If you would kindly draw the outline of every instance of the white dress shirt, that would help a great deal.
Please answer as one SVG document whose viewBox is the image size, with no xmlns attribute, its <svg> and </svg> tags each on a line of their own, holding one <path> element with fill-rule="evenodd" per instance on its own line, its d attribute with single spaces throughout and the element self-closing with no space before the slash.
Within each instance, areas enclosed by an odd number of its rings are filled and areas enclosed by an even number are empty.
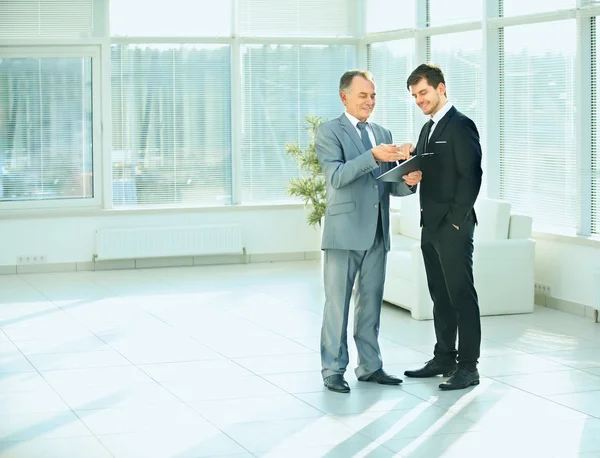
<svg viewBox="0 0 600 458">
<path fill-rule="evenodd" d="M 361 136 L 362 139 L 360 130 L 357 126 L 358 122 L 360 122 L 360 120 L 356 118 L 352 115 L 347 112 L 345 112 L 345 114 L 355 128 L 360 138 Z M 367 125 L 366 129 L 368 133 L 369 137 L 370 140 L 373 147 L 377 146 L 372 128 L 369 122 L 365 121 Z"/>
<path fill-rule="evenodd" d="M 451 102 L 447 101 L 443 107 L 431 118 L 434 122 L 432 126 L 430 131 L 428 140 L 430 139 L 432 134 L 438 123 L 448 112 L 452 107 L 453 106 Z"/>
</svg>

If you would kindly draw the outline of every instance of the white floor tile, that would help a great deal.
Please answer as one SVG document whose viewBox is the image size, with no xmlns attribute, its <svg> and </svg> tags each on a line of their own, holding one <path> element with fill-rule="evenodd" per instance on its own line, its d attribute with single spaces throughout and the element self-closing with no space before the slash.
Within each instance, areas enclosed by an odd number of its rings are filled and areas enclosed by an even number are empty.
<svg viewBox="0 0 600 458">
<path fill-rule="evenodd" d="M 371 440 L 361 435 L 357 434 L 351 429 L 331 417 L 324 417 L 262 422 L 242 423 L 231 426 L 224 429 L 225 433 L 249 451 L 256 454 L 263 455 L 269 452 L 270 457 L 284 456 L 288 450 L 326 446 L 331 450 L 341 446 L 351 440 L 354 448 L 360 447 L 364 448 L 370 446 Z"/>
<path fill-rule="evenodd" d="M 78 438 L 42 439 L 23 442 L 6 442 L 0 443 L 0 457 L 5 458 L 57 458 L 74 457 L 97 458 L 109 458 L 113 455 L 94 437 L 80 437 Z"/>
<path fill-rule="evenodd" d="M 584 392 L 563 394 L 547 396 L 548 399 L 563 405 L 600 419 L 600 390 L 595 391 L 588 391 Z"/>
<path fill-rule="evenodd" d="M 76 437 L 93 436 L 90 431 L 73 412 L 67 411 L 55 412 L 33 414 L 5 415 L 0 415 L 0 442 L 17 442 L 41 439 Z"/>
<path fill-rule="evenodd" d="M 600 326 L 586 319 L 538 306 L 533 314 L 482 318 L 481 385 L 465 390 L 444 393 L 437 387 L 443 378 L 413 379 L 403 377 L 404 370 L 418 367 L 431 358 L 435 335 L 432 321 L 414 321 L 406 310 L 385 303 L 382 312 L 380 343 L 386 371 L 405 379 L 400 388 L 358 382 L 353 372 L 357 353 L 349 331 L 350 364 L 345 375 L 352 389 L 349 394 L 332 393 L 323 386 L 320 370 L 320 330 L 324 299 L 319 261 L 0 276 L 0 453 L 0 457 L 145 457 L 319 457 L 422 458 L 483 456 L 487 457 L 600 457 Z"/>
<path fill-rule="evenodd" d="M 117 386 L 112 385 L 81 386 L 77 387 L 71 386 L 56 388 L 60 395 L 72 410 L 94 410 L 108 408 L 137 407 L 179 403 L 180 401 L 168 391 L 164 388 L 156 383 L 144 383 L 140 384 Z"/>
<path fill-rule="evenodd" d="M 153 379 L 159 382 L 193 382 L 194 380 L 212 378 L 235 378 L 253 375 L 253 373 L 235 362 L 224 359 L 222 360 L 196 361 L 182 362 L 175 362 L 139 365 L 138 367 Z"/>
<path fill-rule="evenodd" d="M 163 458 L 167 457 L 186 458 L 194 458 L 215 457 L 245 453 L 247 450 L 218 430 L 214 429 L 209 431 L 187 431 L 173 432 L 173 431 L 119 434 L 98 436 L 100 440 L 116 458 Z"/>
<path fill-rule="evenodd" d="M 62 412 L 71 410 L 67 405 L 51 387 L 47 386 L 45 387 L 40 387 L 30 391 L 4 392 L 0 392 L 0 413 L 4 415 L 30 414 L 41 413 Z"/>
<path fill-rule="evenodd" d="M 60 353 L 52 354 L 52 353 L 28 355 L 28 359 L 35 368 L 40 371 L 47 371 L 63 369 L 77 369 L 97 367 L 103 367 L 126 366 L 132 364 L 120 354 L 113 350 L 100 350 L 99 351 L 68 353 Z"/>
<path fill-rule="evenodd" d="M 129 365 L 127 366 L 101 367 L 77 369 L 43 371 L 42 374 L 45 380 L 52 386 L 59 391 L 68 391 L 73 388 L 95 386 L 127 387 L 144 383 L 152 383 L 153 381 L 149 376 L 136 366 Z"/>
<path fill-rule="evenodd" d="M 176 431 L 193 430 L 205 433 L 213 433 L 219 431 L 188 405 L 182 403 L 166 404 L 155 406 L 138 406 L 118 408 L 108 408 L 97 410 L 91 410 L 75 411 L 84 424 L 96 435 L 118 434 L 125 433 L 158 432 L 162 434 L 168 431 Z"/>
<path fill-rule="evenodd" d="M 324 391 L 317 393 L 302 393 L 295 395 L 300 399 L 321 411 L 330 415 L 339 415 L 354 414 L 362 412 L 381 411 L 386 411 L 412 408 L 424 402 L 423 400 L 407 392 L 403 391 L 402 387 L 394 386 L 389 386 L 385 387 L 381 386 L 376 390 L 372 389 L 354 390 L 347 394 L 334 393 L 329 391 Z"/>
<path fill-rule="evenodd" d="M 539 373 L 572 369 L 573 368 L 537 355 L 527 354 L 525 355 L 512 355 L 504 356 L 484 357 L 480 358 L 478 369 L 481 375 L 492 377 L 498 376 Z"/>
<path fill-rule="evenodd" d="M 322 412 L 291 395 L 281 395 L 277 396 L 245 398 L 225 400 L 190 403 L 191 407 L 212 423 L 222 429 L 239 423 L 272 421 L 305 418 L 315 418 L 323 416 Z"/>
<path fill-rule="evenodd" d="M 279 355 L 244 358 L 234 358 L 233 360 L 241 366 L 256 374 L 263 375 L 295 372 L 310 371 L 320 372 L 321 368 L 320 355 L 315 352 L 309 353 L 307 349 L 306 352 L 302 354 Z"/>
<path fill-rule="evenodd" d="M 537 395 L 545 395 L 562 394 L 600 390 L 600 376 L 591 374 L 580 370 L 568 370 L 555 372 L 521 375 L 493 377 L 497 380 L 503 383 Z"/>
<path fill-rule="evenodd" d="M 573 368 L 583 369 L 586 368 L 593 368 L 600 365 L 600 346 L 596 347 L 561 351 L 540 353 L 539 355 L 549 360 L 569 366 Z"/>
</svg>

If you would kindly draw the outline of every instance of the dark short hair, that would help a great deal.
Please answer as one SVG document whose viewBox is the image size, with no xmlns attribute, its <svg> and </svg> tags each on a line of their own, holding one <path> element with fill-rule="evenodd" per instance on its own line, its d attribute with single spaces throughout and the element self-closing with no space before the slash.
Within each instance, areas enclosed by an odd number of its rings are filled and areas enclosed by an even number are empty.
<svg viewBox="0 0 600 458">
<path fill-rule="evenodd" d="M 407 89 L 410 89 L 410 86 L 418 84 L 422 79 L 426 80 L 428 84 L 434 88 L 438 87 L 441 82 L 445 85 L 445 80 L 444 75 L 440 67 L 432 64 L 421 64 L 411 73 L 407 80 Z"/>
<path fill-rule="evenodd" d="M 339 87 L 339 91 L 347 92 L 352 83 L 354 77 L 359 76 L 365 79 L 374 83 L 373 75 L 367 70 L 349 70 L 344 73 L 340 79 Z"/>
</svg>

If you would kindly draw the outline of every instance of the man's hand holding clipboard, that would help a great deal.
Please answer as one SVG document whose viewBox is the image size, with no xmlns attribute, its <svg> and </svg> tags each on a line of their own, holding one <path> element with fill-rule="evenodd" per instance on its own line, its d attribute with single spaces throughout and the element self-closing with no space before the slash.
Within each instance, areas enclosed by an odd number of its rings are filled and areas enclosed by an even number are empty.
<svg viewBox="0 0 600 458">
<path fill-rule="evenodd" d="M 393 182 L 398 182 L 402 180 L 409 186 L 414 186 L 422 180 L 422 174 L 420 170 L 420 156 L 412 156 L 403 162 L 397 161 L 398 165 L 379 177 L 382 181 Z M 408 142 L 400 146 L 400 153 L 409 156 L 414 150 L 414 146 Z"/>
</svg>

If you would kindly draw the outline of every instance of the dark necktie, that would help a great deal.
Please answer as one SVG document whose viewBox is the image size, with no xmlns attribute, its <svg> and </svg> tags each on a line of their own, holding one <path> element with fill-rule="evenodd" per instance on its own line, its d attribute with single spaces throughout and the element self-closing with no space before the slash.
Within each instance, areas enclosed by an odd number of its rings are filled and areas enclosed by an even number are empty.
<svg viewBox="0 0 600 458">
<path fill-rule="evenodd" d="M 434 124 L 434 123 L 433 119 L 430 119 L 426 125 L 424 141 L 425 141 L 424 146 L 425 144 L 425 151 L 426 149 L 429 141 L 429 137 L 431 132 L 432 127 Z"/>
<path fill-rule="evenodd" d="M 367 122 L 358 122 L 357 125 L 358 129 L 360 130 L 362 143 L 366 150 L 372 150 L 373 146 L 370 140 L 367 129 Z M 381 200 L 382 194 L 383 196 L 384 183 L 378 181 L 378 187 L 379 199 Z M 381 170 L 379 166 L 374 172 L 377 178 L 381 174 Z"/>
</svg>

